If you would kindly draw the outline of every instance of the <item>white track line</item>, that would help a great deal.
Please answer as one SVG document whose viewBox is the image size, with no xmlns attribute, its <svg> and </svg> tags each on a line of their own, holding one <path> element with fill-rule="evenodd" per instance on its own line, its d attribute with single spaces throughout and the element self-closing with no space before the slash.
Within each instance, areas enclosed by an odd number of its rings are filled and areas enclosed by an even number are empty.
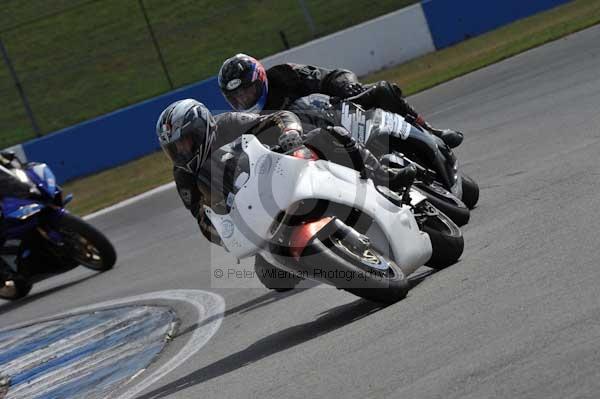
<svg viewBox="0 0 600 399">
<path fill-rule="evenodd" d="M 140 201 L 162 192 L 167 191 L 175 187 L 175 183 L 172 182 L 167 184 L 157 187 L 151 190 L 128 199 L 106 208 L 85 216 L 83 219 L 86 220 L 90 220 L 133 204 Z"/>
</svg>

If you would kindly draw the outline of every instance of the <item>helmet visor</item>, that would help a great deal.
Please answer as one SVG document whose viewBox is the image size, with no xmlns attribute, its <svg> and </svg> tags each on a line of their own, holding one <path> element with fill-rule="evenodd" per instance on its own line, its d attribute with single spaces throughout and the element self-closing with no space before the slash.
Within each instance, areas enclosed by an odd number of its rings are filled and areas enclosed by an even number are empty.
<svg viewBox="0 0 600 399">
<path fill-rule="evenodd" d="M 188 134 L 176 140 L 163 146 L 164 151 L 174 164 L 175 165 L 192 171 L 196 171 L 200 165 L 193 165 L 199 161 L 198 147 L 192 134 Z"/>
<path fill-rule="evenodd" d="M 263 88 L 263 83 L 259 78 L 244 87 L 240 87 L 231 91 L 225 91 L 224 95 L 231 106 L 237 111 L 245 111 L 257 104 L 262 94 Z"/>
</svg>

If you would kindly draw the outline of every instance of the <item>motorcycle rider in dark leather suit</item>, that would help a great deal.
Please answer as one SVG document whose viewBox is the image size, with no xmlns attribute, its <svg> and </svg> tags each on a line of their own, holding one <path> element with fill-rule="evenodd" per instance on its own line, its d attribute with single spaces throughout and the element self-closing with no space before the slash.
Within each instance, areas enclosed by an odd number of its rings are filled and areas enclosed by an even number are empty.
<svg viewBox="0 0 600 399">
<path fill-rule="evenodd" d="M 449 147 L 454 148 L 462 143 L 463 133 L 447 129 L 436 129 L 426 122 L 404 98 L 401 89 L 395 84 L 384 81 L 369 85 L 362 85 L 353 72 L 343 69 L 332 70 L 315 66 L 288 63 L 274 66 L 266 70 L 262 64 L 254 58 L 244 54 L 237 54 L 224 62 L 219 72 L 218 79 L 222 94 L 234 110 L 258 113 L 268 113 L 288 108 L 296 99 L 312 94 L 319 93 L 352 101 L 366 109 L 377 108 L 402 115 L 410 123 L 425 129 L 443 140 Z"/>
<path fill-rule="evenodd" d="M 321 140 L 327 135 L 326 142 L 337 147 L 337 151 L 329 151 L 338 154 L 343 153 L 359 155 L 362 165 L 355 165 L 357 158 L 348 156 L 351 165 L 364 170 L 367 177 L 373 179 L 376 184 L 386 186 L 395 191 L 412 183 L 416 174 L 414 167 L 399 169 L 385 167 L 362 145 L 356 142 L 344 128 L 334 127 L 316 129 L 305 135 L 299 120 L 295 114 L 287 111 L 281 111 L 266 115 L 259 115 L 250 113 L 228 112 L 213 117 L 208 109 L 201 103 L 193 99 L 186 99 L 172 103 L 159 116 L 156 126 L 156 132 L 161 146 L 173 164 L 173 172 L 177 190 L 185 206 L 198 221 L 201 230 L 205 237 L 214 243 L 220 244 L 220 238 L 203 210 L 204 206 L 217 206 L 224 200 L 218 191 L 212 189 L 213 179 L 226 160 L 227 153 L 220 148 L 245 134 L 257 135 L 263 144 L 275 147 L 284 153 L 305 145 L 310 146 L 314 138 Z"/>
</svg>

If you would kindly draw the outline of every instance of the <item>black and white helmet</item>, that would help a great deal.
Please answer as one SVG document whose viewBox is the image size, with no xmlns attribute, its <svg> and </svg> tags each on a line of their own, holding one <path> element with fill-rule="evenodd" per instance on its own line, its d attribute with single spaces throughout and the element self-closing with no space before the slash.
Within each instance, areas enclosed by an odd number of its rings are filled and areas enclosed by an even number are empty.
<svg viewBox="0 0 600 399">
<path fill-rule="evenodd" d="M 216 126 L 215 121 L 209 110 L 201 103 L 193 99 L 185 99 L 174 102 L 162 112 L 157 121 L 156 130 L 161 147 L 177 168 L 181 168 L 191 173 L 196 174 L 209 156 L 215 136 Z"/>
</svg>

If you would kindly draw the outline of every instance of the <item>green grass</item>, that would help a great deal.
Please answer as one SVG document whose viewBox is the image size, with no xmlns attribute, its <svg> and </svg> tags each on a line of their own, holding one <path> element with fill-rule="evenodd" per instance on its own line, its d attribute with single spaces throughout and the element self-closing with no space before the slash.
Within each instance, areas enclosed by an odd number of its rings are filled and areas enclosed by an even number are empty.
<svg viewBox="0 0 600 399">
<path fill-rule="evenodd" d="M 600 0 L 576 0 L 557 8 L 520 21 L 438 52 L 429 54 L 396 67 L 366 77 L 364 81 L 374 81 L 385 79 L 398 82 L 409 95 L 519 53 L 525 50 L 562 37 L 600 22 Z M 121 167 L 69 183 L 65 186 L 66 190 L 75 194 L 72 210 L 78 214 L 86 214 L 148 190 L 172 180 L 170 164 L 162 153 L 156 153 Z"/>
<path fill-rule="evenodd" d="M 172 168 L 168 159 L 162 152 L 157 152 L 122 166 L 68 183 L 64 186 L 64 191 L 75 194 L 75 200 L 68 206 L 71 211 L 79 215 L 85 215 L 169 182 L 173 180 Z"/>
<path fill-rule="evenodd" d="M 42 131 L 48 133 L 163 93 L 170 90 L 148 32 L 138 0 L 14 0 L 3 3 L 0 15 L 0 35 L 12 60 Z M 284 31 L 290 44 L 294 46 L 312 39 L 298 0 L 143 0 L 175 88 L 215 75 L 224 59 L 240 51 L 262 57 L 284 50 L 279 32 Z M 350 8 L 346 0 L 305 0 L 317 26 L 317 36 L 324 35 L 403 7 L 418 0 L 353 0 Z M 0 98 L 4 99 L 0 112 L 0 148 L 35 137 L 5 64 L 0 61 Z"/>
</svg>

